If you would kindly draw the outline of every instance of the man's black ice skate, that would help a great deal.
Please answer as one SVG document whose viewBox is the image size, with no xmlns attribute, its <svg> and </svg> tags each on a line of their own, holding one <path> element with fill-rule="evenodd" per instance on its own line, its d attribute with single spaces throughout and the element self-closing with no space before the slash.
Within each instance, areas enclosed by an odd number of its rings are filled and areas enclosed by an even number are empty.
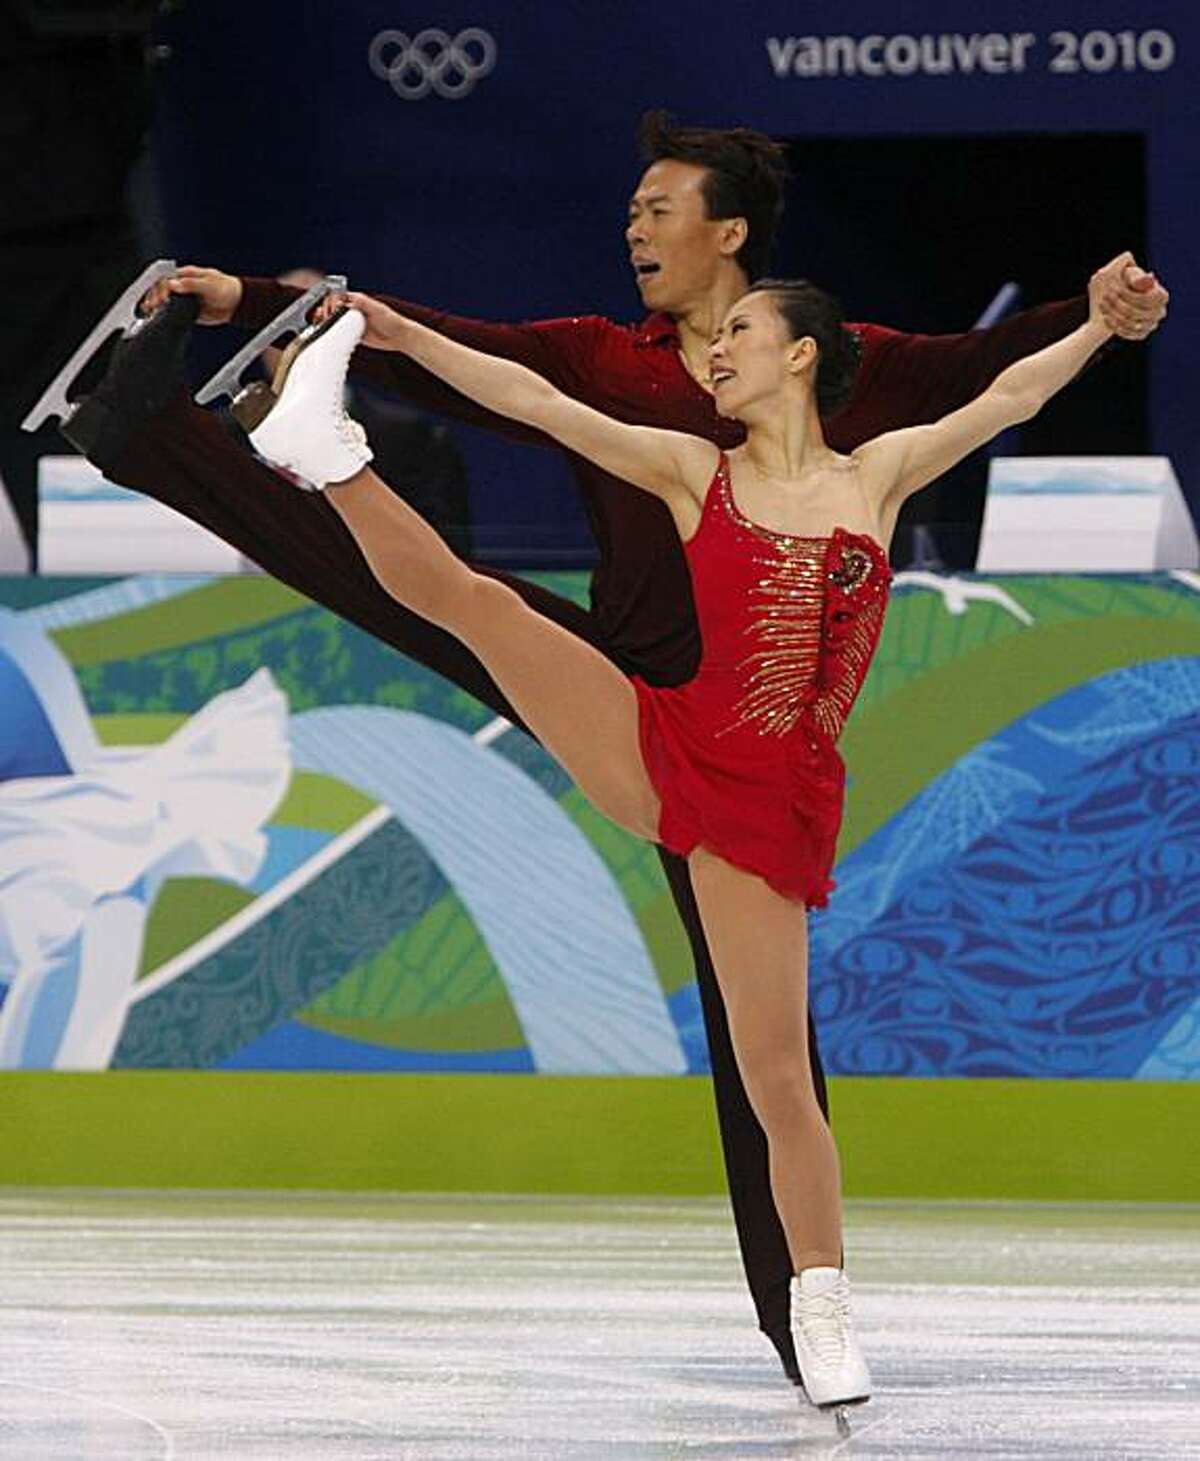
<svg viewBox="0 0 1200 1461">
<path fill-rule="evenodd" d="M 104 471 L 117 460 L 130 436 L 146 419 L 164 408 L 183 379 L 188 339 L 200 307 L 200 300 L 194 295 L 174 295 L 138 329 L 115 344 L 105 375 L 94 391 L 82 400 L 60 427 L 61 434 L 97 467 Z"/>
<path fill-rule="evenodd" d="M 187 335 L 200 305 L 195 298 L 174 297 L 168 307 L 149 317 L 141 315 L 138 304 L 152 285 L 176 272 L 174 260 L 160 259 L 147 266 L 111 305 L 53 379 L 22 423 L 24 430 L 35 432 L 49 419 L 57 416 L 61 431 L 101 468 L 117 456 L 126 439 L 140 421 L 165 406 L 181 377 Z M 114 346 L 101 384 L 83 399 L 72 398 L 71 390 L 118 331 L 122 337 Z"/>
</svg>

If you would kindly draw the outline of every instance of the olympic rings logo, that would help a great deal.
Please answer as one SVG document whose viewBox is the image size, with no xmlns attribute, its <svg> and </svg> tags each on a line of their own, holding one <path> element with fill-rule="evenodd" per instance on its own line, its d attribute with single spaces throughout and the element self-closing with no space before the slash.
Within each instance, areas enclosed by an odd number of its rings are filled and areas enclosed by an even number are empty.
<svg viewBox="0 0 1200 1461">
<path fill-rule="evenodd" d="M 432 92 L 445 99 L 456 100 L 467 96 L 477 83 L 494 69 L 498 53 L 497 43 L 488 32 L 478 27 L 468 27 L 452 37 L 442 29 L 426 28 L 412 37 L 396 29 L 380 31 L 371 42 L 368 53 L 370 68 L 375 76 L 388 82 L 397 95 L 407 101 L 421 100 Z"/>
</svg>

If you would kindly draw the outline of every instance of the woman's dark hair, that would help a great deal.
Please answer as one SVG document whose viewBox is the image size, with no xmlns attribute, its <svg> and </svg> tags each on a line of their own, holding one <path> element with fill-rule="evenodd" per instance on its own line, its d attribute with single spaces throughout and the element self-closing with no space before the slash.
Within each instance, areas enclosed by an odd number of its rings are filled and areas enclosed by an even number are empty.
<svg viewBox="0 0 1200 1461">
<path fill-rule="evenodd" d="M 657 110 L 643 114 L 638 135 L 643 156 L 647 164 L 667 159 L 693 164 L 708 170 L 702 189 L 709 219 L 746 218 L 747 238 L 735 259 L 751 282 L 766 270 L 784 203 L 784 188 L 788 174 L 785 149 L 767 135 L 747 127 L 719 130 L 677 125 L 667 111 Z"/>
<path fill-rule="evenodd" d="M 860 338 L 845 325 L 841 305 L 835 297 L 806 280 L 764 279 L 757 280 L 748 292 L 764 292 L 770 294 L 794 341 L 810 335 L 818 346 L 816 393 L 818 410 L 821 415 L 830 414 L 847 401 L 852 393 L 862 351 Z"/>
</svg>

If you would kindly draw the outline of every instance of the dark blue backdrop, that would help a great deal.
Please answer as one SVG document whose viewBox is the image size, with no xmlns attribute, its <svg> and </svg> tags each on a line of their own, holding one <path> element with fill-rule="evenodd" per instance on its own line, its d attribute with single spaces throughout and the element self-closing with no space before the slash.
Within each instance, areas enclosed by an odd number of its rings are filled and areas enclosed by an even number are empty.
<svg viewBox="0 0 1200 1461">
<path fill-rule="evenodd" d="M 1200 307 L 1192 287 L 1194 193 L 1200 173 L 1200 12 L 1183 0 L 1149 6 L 1064 0 L 1052 6 L 983 0 L 971 7 L 939 3 L 881 4 L 632 5 L 363 0 L 290 6 L 192 2 L 162 27 L 174 56 L 162 69 L 161 140 L 170 245 L 178 257 L 256 273 L 309 263 L 348 273 L 354 283 L 497 319 L 597 311 L 628 319 L 639 313 L 621 236 L 626 198 L 640 167 L 632 138 L 638 114 L 653 105 L 714 125 L 747 123 L 818 148 L 820 139 L 980 138 L 1112 134 L 1113 148 L 1080 152 L 1081 176 L 1059 207 L 1037 203 L 1040 220 L 1060 234 L 1076 220 L 1088 251 L 1062 280 L 1038 270 L 1039 217 L 1012 232 L 1012 271 L 1034 303 L 1042 286 L 1074 293 L 1090 268 L 1127 244 L 1140 245 L 1173 291 L 1171 319 L 1150 350 L 1148 448 L 1169 454 L 1195 508 L 1200 499 L 1200 468 L 1194 428 Z M 585 541 L 565 472 L 555 458 L 475 437 L 469 444 L 478 521 L 537 523 L 536 541 L 569 547 Z M 957 287 L 981 244 L 980 220 L 965 221 L 954 268 L 941 270 L 957 319 L 926 277 L 906 291 L 899 248 L 848 250 L 841 288 L 850 315 L 913 328 L 966 328 L 977 311 Z M 403 100 L 367 65 L 371 39 L 386 28 L 415 32 L 484 27 L 498 46 L 496 67 L 461 100 Z M 814 50 L 794 38 L 877 35 L 892 41 L 866 47 L 868 65 L 890 56 L 893 74 L 796 76 L 793 66 Z M 960 187 L 946 170 L 944 146 L 929 145 L 935 184 L 913 197 L 908 222 L 914 259 L 926 235 L 954 217 Z M 870 240 L 879 182 L 847 154 L 838 206 Z M 801 171 L 779 271 L 805 273 L 804 236 L 830 198 L 807 196 Z M 948 74 L 911 73 L 914 36 L 960 36 L 959 59 Z M 1140 214 L 1145 193 L 1144 237 L 1107 236 L 1106 207 L 1119 194 Z M 1016 199 L 997 189 L 991 231 L 1002 230 Z M 1033 35 L 1035 40 L 981 50 L 971 36 Z M 1105 449 L 1083 423 L 1063 450 Z M 978 281 L 978 309 L 998 282 L 991 262 Z M 1145 175 L 1133 176 L 1129 138 L 1140 139 Z M 1044 164 L 1030 141 L 1030 182 Z M 890 195 L 888 225 L 895 240 L 897 203 Z"/>
</svg>

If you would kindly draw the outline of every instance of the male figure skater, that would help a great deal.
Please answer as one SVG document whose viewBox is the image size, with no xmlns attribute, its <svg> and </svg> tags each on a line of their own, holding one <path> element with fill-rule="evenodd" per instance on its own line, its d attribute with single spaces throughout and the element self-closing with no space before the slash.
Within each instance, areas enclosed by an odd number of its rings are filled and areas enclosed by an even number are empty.
<svg viewBox="0 0 1200 1461">
<path fill-rule="evenodd" d="M 640 136 L 647 165 L 630 201 L 626 243 L 647 318 L 632 328 L 595 316 L 510 325 L 467 320 L 388 297 L 392 307 L 476 348 L 521 361 L 567 392 L 626 421 L 687 430 L 728 449 L 743 439 L 740 427 L 719 417 L 708 389 L 706 357 L 710 340 L 730 304 L 764 271 L 783 204 L 784 150 L 761 133 L 674 126 L 662 113 L 645 117 Z M 273 281 L 237 278 L 213 269 L 186 267 L 150 292 L 148 307 L 162 306 L 160 328 L 142 330 L 122 369 L 119 363 L 68 426 L 68 435 L 111 479 L 146 492 L 209 528 L 276 577 L 465 688 L 498 712 L 520 723 L 480 663 L 457 641 L 404 609 L 379 587 L 337 515 L 321 495 L 298 492 L 242 448 L 214 415 L 197 409 L 181 391 L 147 418 L 121 380 L 137 370 L 139 352 L 158 378 L 178 365 L 191 307 L 201 323 L 260 328 L 298 295 Z M 501 572 L 531 605 L 652 684 L 681 684 L 695 672 L 699 645 L 687 568 L 670 516 L 661 502 L 577 459 L 571 463 L 599 550 L 588 610 Z M 1088 301 L 1084 296 L 1026 311 L 989 329 L 949 336 L 908 335 L 876 325 L 857 325 L 864 355 L 855 395 L 824 425 L 830 446 L 845 452 L 883 431 L 933 420 L 971 399 L 1007 364 L 1069 333 L 1086 319 Z M 723 1148 L 742 1255 L 760 1323 L 792 1379 L 799 1380 L 788 1316 L 792 1264 L 770 1192 L 766 1140 L 745 1096 L 685 862 L 661 851 L 663 866 L 693 950 L 708 1036 Z M 1143 339 L 1165 314 L 1167 293 L 1124 254 L 1093 276 L 1089 285 L 1118 335 Z M 361 349 L 351 371 L 428 409 L 518 435 L 522 431 L 487 415 L 403 357 Z M 824 1077 L 810 1026 L 814 1082 L 827 1115 Z"/>
</svg>

